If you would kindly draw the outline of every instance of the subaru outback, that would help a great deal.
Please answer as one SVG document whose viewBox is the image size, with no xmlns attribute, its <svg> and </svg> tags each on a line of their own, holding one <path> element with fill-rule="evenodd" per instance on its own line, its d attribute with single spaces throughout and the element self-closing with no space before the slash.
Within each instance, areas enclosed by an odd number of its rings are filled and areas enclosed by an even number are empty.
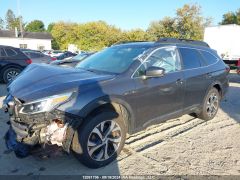
<svg viewBox="0 0 240 180">
<path fill-rule="evenodd" d="M 91 168 L 97 168 L 107 165 L 115 159 L 123 148 L 127 134 L 131 134 L 141 130 L 151 125 L 159 123 L 171 118 L 175 118 L 185 114 L 191 114 L 204 120 L 210 120 L 215 117 L 219 107 L 219 102 L 226 92 L 228 87 L 228 77 L 229 69 L 215 52 L 205 42 L 180 39 L 164 38 L 156 42 L 133 42 L 116 44 L 87 58 L 78 64 L 76 68 L 64 68 L 47 65 L 33 64 L 27 67 L 8 87 L 8 94 L 4 102 L 4 109 L 9 115 L 9 129 L 5 136 L 7 148 L 13 149 L 18 156 L 27 156 L 30 150 L 36 145 L 52 144 L 60 146 L 68 153 L 73 152 L 83 164 Z"/>
</svg>

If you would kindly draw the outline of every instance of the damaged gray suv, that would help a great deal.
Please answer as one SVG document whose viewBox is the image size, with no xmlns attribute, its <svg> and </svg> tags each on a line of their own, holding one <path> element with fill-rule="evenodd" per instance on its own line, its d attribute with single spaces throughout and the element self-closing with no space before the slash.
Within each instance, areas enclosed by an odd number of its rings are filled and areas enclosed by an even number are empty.
<svg viewBox="0 0 240 180">
<path fill-rule="evenodd" d="M 138 42 L 120 43 L 95 54 L 80 62 L 76 68 L 65 68 L 47 65 L 41 65 L 33 64 L 27 67 L 8 87 L 8 94 L 4 102 L 4 110 L 10 115 L 9 129 L 5 136 L 7 147 L 15 151 L 16 155 L 23 157 L 28 155 L 32 148 L 38 145 L 50 144 L 60 146 L 67 152 L 73 152 L 83 164 L 91 168 L 98 168 L 106 165 L 114 160 L 123 148 L 127 134 L 131 134 L 143 129 L 150 125 L 158 123 L 171 118 L 175 118 L 185 114 L 192 114 L 201 119 L 208 120 L 214 118 L 218 110 L 220 101 L 228 89 L 228 77 L 229 69 L 215 52 L 204 42 L 180 39 L 164 38 L 156 42 Z"/>
</svg>

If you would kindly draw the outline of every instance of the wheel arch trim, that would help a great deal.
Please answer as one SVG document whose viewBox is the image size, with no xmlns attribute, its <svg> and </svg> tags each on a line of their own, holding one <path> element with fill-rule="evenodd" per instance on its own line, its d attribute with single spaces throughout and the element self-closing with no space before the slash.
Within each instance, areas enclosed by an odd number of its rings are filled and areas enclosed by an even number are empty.
<svg viewBox="0 0 240 180">
<path fill-rule="evenodd" d="M 103 96 L 96 99 L 87 104 L 81 111 L 80 109 L 79 115 L 84 118 L 85 118 L 92 112 L 98 108 L 104 105 L 110 104 L 118 111 L 122 111 L 121 107 L 125 108 L 128 114 L 128 117 L 126 123 L 129 134 L 130 133 L 134 130 L 135 124 L 135 117 L 134 112 L 129 104 L 122 98 L 118 96 L 110 96 L 112 97 L 107 96 Z M 120 105 L 119 107 L 117 106 Z"/>
</svg>

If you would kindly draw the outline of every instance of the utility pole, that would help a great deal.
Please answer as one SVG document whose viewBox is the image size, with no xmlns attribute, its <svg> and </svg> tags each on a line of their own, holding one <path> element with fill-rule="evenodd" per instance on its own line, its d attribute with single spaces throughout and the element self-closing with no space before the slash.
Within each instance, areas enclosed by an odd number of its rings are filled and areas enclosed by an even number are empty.
<svg viewBox="0 0 240 180">
<path fill-rule="evenodd" d="M 22 22 L 22 18 L 20 10 L 20 0 L 17 0 L 17 7 L 19 20 L 19 24 L 20 28 L 19 26 L 20 30 L 21 36 L 23 39 L 23 29 Z"/>
</svg>

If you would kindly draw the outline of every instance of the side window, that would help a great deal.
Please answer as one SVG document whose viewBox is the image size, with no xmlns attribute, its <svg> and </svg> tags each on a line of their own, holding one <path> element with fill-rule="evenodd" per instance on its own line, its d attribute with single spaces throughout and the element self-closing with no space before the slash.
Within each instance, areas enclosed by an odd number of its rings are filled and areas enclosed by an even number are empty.
<svg viewBox="0 0 240 180">
<path fill-rule="evenodd" d="M 201 55 L 197 50 L 193 49 L 183 48 L 179 48 L 182 58 L 183 64 L 183 68 L 186 69 L 190 69 L 197 68 L 202 66 L 201 63 L 202 57 Z"/>
<path fill-rule="evenodd" d="M 38 58 L 42 57 L 40 53 L 30 52 L 31 59 L 32 58 Z"/>
<path fill-rule="evenodd" d="M 42 53 L 38 53 L 39 55 L 39 57 L 43 57 L 46 56 Z"/>
<path fill-rule="evenodd" d="M 34 53 L 36 58 L 38 58 L 42 57 L 40 53 Z"/>
<path fill-rule="evenodd" d="M 0 48 L 0 57 L 6 57 L 6 54 L 3 48 Z"/>
<path fill-rule="evenodd" d="M 205 51 L 201 51 L 202 54 L 205 59 L 206 63 L 209 65 L 216 63 L 218 60 L 219 59 L 210 53 Z"/>
<path fill-rule="evenodd" d="M 136 77 L 144 75 L 147 68 L 148 69 L 150 67 L 160 67 L 165 69 L 165 73 L 175 72 L 176 71 L 181 70 L 181 64 L 178 52 L 175 47 L 165 47 L 167 48 L 163 48 L 156 51 L 143 63 L 135 74 L 134 77 Z"/>
<path fill-rule="evenodd" d="M 8 57 L 15 56 L 17 55 L 17 52 L 15 50 L 8 48 L 6 48 L 5 51 L 6 52 Z"/>
</svg>

